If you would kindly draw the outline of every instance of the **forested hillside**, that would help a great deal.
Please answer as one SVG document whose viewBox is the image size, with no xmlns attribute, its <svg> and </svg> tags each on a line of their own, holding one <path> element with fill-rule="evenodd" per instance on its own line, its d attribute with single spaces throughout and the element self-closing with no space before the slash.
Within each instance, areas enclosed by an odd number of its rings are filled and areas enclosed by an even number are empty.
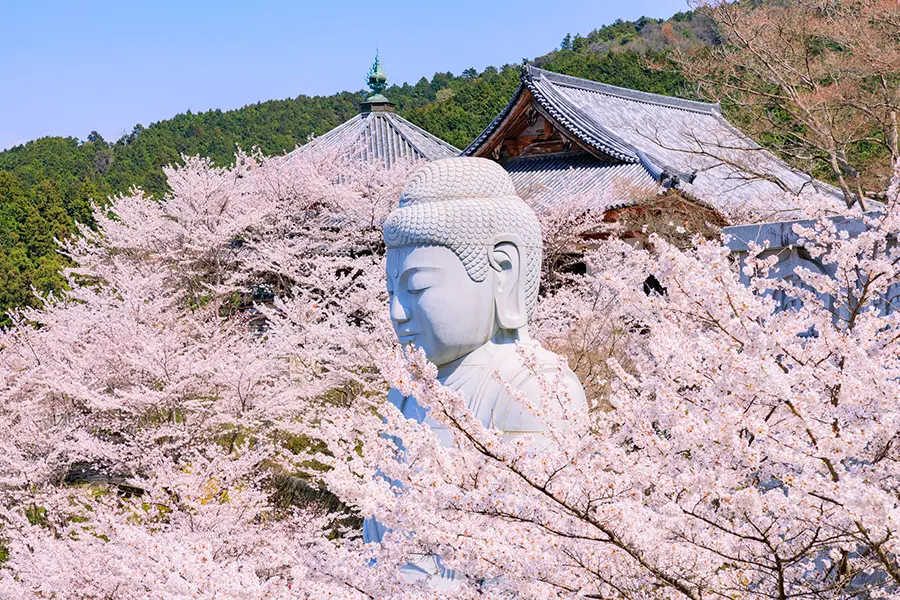
<svg viewBox="0 0 900 600">
<path fill-rule="evenodd" d="M 57 254 L 54 239 L 72 234 L 75 222 L 89 222 L 91 203 L 138 186 L 158 196 L 166 192 L 162 166 L 179 162 L 182 155 L 204 155 L 223 165 L 232 162 L 235 148 L 257 147 L 267 155 L 284 153 L 305 142 L 312 135 L 320 135 L 356 114 L 365 92 L 342 92 L 326 97 L 299 96 L 292 99 L 268 101 L 229 111 L 188 112 L 147 126 L 136 125 L 131 133 L 111 142 L 93 132 L 84 139 L 45 137 L 0 153 L 0 310 L 33 302 L 32 288 L 44 293 L 60 289 L 64 282 L 58 273 L 65 260 Z M 542 68 L 635 89 L 685 97 L 696 96 L 675 69 L 650 68 L 649 61 L 665 62 L 666 53 L 675 46 L 715 43 L 715 33 L 708 20 L 694 13 L 680 13 L 665 21 L 643 18 L 635 22 L 620 21 L 582 35 L 567 36 L 555 50 L 532 61 Z M 461 74 L 437 73 L 414 84 L 392 85 L 386 94 L 402 116 L 460 148 L 465 147 L 506 104 L 519 83 L 519 65 L 503 65 L 479 72 L 469 68 Z"/>
</svg>

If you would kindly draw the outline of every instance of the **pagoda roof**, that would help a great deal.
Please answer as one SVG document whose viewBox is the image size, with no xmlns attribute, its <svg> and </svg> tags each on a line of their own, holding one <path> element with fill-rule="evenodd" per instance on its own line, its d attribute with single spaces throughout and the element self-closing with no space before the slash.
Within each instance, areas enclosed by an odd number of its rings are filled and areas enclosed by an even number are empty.
<svg viewBox="0 0 900 600">
<path fill-rule="evenodd" d="M 383 161 L 389 167 L 398 160 L 421 159 L 430 161 L 460 155 L 459 149 L 429 133 L 391 111 L 373 111 L 359 114 L 294 151 L 298 152 L 316 148 L 346 152 L 353 157 L 368 161 Z"/>
<path fill-rule="evenodd" d="M 732 126 L 723 116 L 719 105 L 642 92 L 555 73 L 526 64 L 522 69 L 521 82 L 512 100 L 480 135 L 463 151 L 463 155 L 489 156 L 491 149 L 501 143 L 505 124 L 522 104 L 528 102 L 557 129 L 574 141 L 577 147 L 598 159 L 593 168 L 608 174 L 627 172 L 633 181 L 639 170 L 613 169 L 608 162 L 636 165 L 647 174 L 643 180 L 681 189 L 696 200 L 721 212 L 731 218 L 757 220 L 789 218 L 798 214 L 799 208 L 794 196 L 818 193 L 843 206 L 843 200 L 839 190 L 792 168 Z M 518 174 L 523 186 L 551 176 L 539 172 L 555 163 L 551 161 L 520 162 L 525 157 L 507 160 L 507 169 Z M 558 194 L 572 194 L 557 181 Z M 526 164 L 532 167 L 527 178 L 523 169 Z"/>
</svg>

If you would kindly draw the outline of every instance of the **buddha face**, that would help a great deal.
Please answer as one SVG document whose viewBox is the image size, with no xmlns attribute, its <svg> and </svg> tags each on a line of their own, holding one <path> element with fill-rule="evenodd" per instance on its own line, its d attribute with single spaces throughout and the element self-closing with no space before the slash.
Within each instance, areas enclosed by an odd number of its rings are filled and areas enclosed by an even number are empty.
<svg viewBox="0 0 900 600">
<path fill-rule="evenodd" d="M 473 281 L 460 260 L 452 250 L 439 246 L 413 247 L 390 248 L 387 253 L 387 288 L 390 299 L 390 315 L 395 332 L 402 345 L 411 344 L 422 349 L 430 361 L 440 367 L 468 354 L 488 342 L 497 329 L 495 314 L 495 281 L 491 273 L 481 282 Z"/>
</svg>

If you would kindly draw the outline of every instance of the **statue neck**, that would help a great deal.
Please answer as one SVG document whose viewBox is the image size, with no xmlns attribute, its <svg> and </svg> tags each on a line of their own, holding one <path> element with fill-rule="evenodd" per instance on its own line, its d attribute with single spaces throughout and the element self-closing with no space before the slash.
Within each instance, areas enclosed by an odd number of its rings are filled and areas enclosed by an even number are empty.
<svg viewBox="0 0 900 600">
<path fill-rule="evenodd" d="M 481 369 L 500 353 L 506 351 L 517 342 L 531 342 L 526 326 L 517 330 L 503 329 L 498 329 L 488 342 L 466 355 L 451 362 L 438 367 L 438 380 L 443 384 L 448 385 L 453 376 L 473 368 Z"/>
</svg>

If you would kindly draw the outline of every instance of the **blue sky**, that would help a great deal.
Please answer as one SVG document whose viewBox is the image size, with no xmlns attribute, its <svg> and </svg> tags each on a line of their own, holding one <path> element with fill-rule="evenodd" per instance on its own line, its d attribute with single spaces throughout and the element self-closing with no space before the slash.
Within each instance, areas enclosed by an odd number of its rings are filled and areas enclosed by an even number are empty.
<svg viewBox="0 0 900 600">
<path fill-rule="evenodd" d="M 467 68 L 519 62 L 554 49 L 566 33 L 584 33 L 618 18 L 667 17 L 687 8 L 685 0 L 636 0 L 629 2 L 575 0 L 461 1 L 388 0 L 321 2 L 155 0 L 77 1 L 0 0 L 0 150 L 45 135 L 64 135 L 84 139 L 93 129 L 112 141 L 138 123 L 146 125 L 188 110 L 230 109 L 265 100 L 361 89 L 377 46 L 392 82 L 415 82 L 440 70 L 458 73 Z"/>
</svg>

